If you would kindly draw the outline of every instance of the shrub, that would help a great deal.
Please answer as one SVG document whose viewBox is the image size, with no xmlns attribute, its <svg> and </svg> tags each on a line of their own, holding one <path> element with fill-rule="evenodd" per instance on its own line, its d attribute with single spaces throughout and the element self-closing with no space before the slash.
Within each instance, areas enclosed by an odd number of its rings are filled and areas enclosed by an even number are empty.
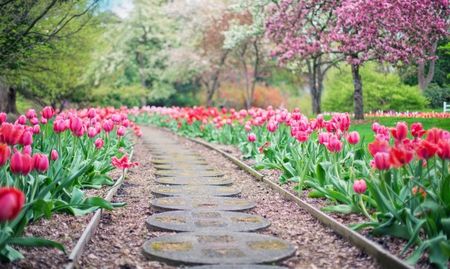
<svg viewBox="0 0 450 269">
<path fill-rule="evenodd" d="M 428 86 L 424 93 L 425 97 L 429 100 L 431 109 L 432 108 L 438 108 L 438 109 L 442 108 L 443 102 L 450 102 L 450 85 L 446 85 L 445 87 L 441 87 L 437 84 L 432 83 Z"/>
<path fill-rule="evenodd" d="M 385 111 L 390 110 L 400 111 L 413 110 L 420 110 L 424 108 L 428 102 L 426 98 L 421 94 L 419 89 L 415 86 L 410 86 L 403 84 L 397 74 L 391 73 L 383 73 L 377 70 L 378 65 L 374 63 L 368 63 L 361 69 L 361 73 L 363 84 L 363 91 L 365 111 L 370 111 L 381 110 Z M 353 111 L 353 83 L 349 66 L 342 66 L 338 69 L 331 70 L 325 82 L 325 88 L 323 105 L 324 111 Z"/>
</svg>

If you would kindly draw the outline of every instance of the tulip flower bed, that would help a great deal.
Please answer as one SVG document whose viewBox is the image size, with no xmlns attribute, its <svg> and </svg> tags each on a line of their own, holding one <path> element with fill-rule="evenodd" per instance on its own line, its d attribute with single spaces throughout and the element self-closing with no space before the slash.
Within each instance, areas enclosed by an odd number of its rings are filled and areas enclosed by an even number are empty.
<svg viewBox="0 0 450 269">
<path fill-rule="evenodd" d="M 39 115 L 31 108 L 26 114 L 21 116 L 14 122 L 7 122 L 5 113 L 0 114 L 0 261 L 12 261 L 23 257 L 15 246 L 43 246 L 59 248 L 64 251 L 63 246 L 59 243 L 40 238 L 22 236 L 24 230 L 27 225 L 42 218 L 49 218 L 56 213 L 66 213 L 78 216 L 92 212 L 99 208 L 110 210 L 121 204 L 112 204 L 100 197 L 86 197 L 84 190 L 113 185 L 114 181 L 107 175 L 114 167 L 124 169 L 137 164 L 129 162 L 127 152 L 131 151 L 132 145 L 127 136 L 127 129 L 132 128 L 137 136 L 141 135 L 139 127 L 128 119 L 129 110 L 125 108 L 118 110 L 112 108 L 75 110 L 67 111 L 58 114 L 50 107 L 45 107 Z"/>
<path fill-rule="evenodd" d="M 426 252 L 429 262 L 440 268 L 447 268 L 450 252 L 450 176 L 449 171 L 450 149 L 450 134 L 447 130 L 436 128 L 425 129 L 420 122 L 409 124 L 399 121 L 391 128 L 376 122 L 371 125 L 373 136 L 370 143 L 365 143 L 358 132 L 352 130 L 351 120 L 347 114 L 335 113 L 326 121 L 322 115 L 310 120 L 296 110 L 290 112 L 279 109 L 224 110 L 200 108 L 164 108 L 148 107 L 142 109 L 140 115 L 134 119 L 138 122 L 143 122 L 169 128 L 187 137 L 199 137 L 211 142 L 238 146 L 244 157 L 256 160 L 256 169 L 275 169 L 281 171 L 280 182 L 293 184 L 298 192 L 307 189 L 310 197 L 327 199 L 327 205 L 321 210 L 343 214 L 357 213 L 365 217 L 366 221 L 353 224 L 353 228 L 358 230 L 367 229 L 375 236 L 387 235 L 405 240 L 403 253 L 409 252 L 408 263 L 415 264 Z"/>
</svg>

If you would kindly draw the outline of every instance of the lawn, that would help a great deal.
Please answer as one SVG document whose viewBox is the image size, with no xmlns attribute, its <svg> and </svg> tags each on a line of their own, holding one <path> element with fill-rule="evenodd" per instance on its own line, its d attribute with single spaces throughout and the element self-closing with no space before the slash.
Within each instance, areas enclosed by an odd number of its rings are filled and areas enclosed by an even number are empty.
<svg viewBox="0 0 450 269">
<path fill-rule="evenodd" d="M 428 129 L 434 127 L 445 129 L 450 131 L 450 118 L 412 118 L 390 117 L 372 117 L 367 119 L 362 123 L 353 123 L 351 126 L 351 131 L 358 131 L 366 143 L 373 141 L 374 137 L 371 127 L 374 122 L 377 122 L 388 127 L 394 127 L 398 121 L 402 121 L 407 122 L 409 126 L 413 123 L 418 122 L 422 122 L 424 129 Z"/>
</svg>

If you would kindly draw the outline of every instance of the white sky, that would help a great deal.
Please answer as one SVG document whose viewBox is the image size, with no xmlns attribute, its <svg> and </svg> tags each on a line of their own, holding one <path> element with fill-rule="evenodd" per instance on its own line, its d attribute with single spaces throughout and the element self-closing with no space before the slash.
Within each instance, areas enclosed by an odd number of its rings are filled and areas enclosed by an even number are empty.
<svg viewBox="0 0 450 269">
<path fill-rule="evenodd" d="M 110 0 L 111 6 L 111 10 L 122 19 L 126 18 L 130 14 L 134 7 L 133 2 L 132 0 Z"/>
</svg>

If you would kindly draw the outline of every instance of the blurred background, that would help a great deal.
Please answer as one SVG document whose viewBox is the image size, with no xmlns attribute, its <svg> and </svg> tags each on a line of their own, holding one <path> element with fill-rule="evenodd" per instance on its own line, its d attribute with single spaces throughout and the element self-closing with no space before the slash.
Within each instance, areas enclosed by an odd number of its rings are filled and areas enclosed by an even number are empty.
<svg viewBox="0 0 450 269">
<path fill-rule="evenodd" d="M 0 110 L 16 115 L 29 107 L 41 107 L 47 105 L 60 109 L 92 105 L 107 106 L 141 106 L 145 105 L 178 106 L 208 105 L 240 108 L 278 106 L 289 108 L 299 107 L 304 114 L 313 115 L 312 102 L 309 80 L 308 62 L 301 59 L 284 64 L 280 63 L 273 53 L 274 46 L 264 32 L 266 1 L 226 0 L 132 0 L 87 0 L 73 1 L 51 0 L 34 1 L 30 0 L 0 0 Z M 426 64 L 425 71 L 421 73 L 417 64 L 397 65 L 368 62 L 361 69 L 364 91 L 365 111 L 407 111 L 442 111 L 442 103 L 450 100 L 450 42 L 446 39 L 440 41 L 436 50 L 437 59 Z M 353 111 L 353 82 L 350 66 L 343 61 L 330 67 L 324 75 L 320 111 Z"/>
</svg>

